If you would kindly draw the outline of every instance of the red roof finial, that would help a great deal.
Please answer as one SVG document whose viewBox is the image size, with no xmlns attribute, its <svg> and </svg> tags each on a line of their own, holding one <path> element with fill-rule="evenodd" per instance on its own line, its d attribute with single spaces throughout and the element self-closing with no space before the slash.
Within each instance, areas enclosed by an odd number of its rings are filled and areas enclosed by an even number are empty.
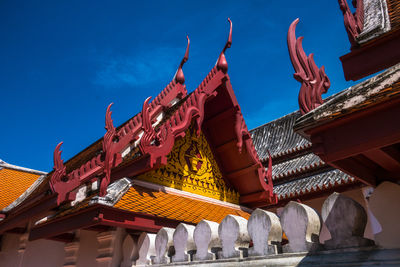
<svg viewBox="0 0 400 267">
<path fill-rule="evenodd" d="M 228 39 L 225 46 L 220 55 L 217 62 L 217 68 L 221 70 L 225 73 L 227 72 L 228 68 L 228 64 L 227 62 L 224 54 L 227 48 L 230 48 L 232 43 L 232 22 L 229 17 L 228 20 L 230 24 L 230 29 Z"/>
<path fill-rule="evenodd" d="M 313 58 L 313 54 L 309 54 L 308 58 L 303 49 L 302 44 L 303 37 L 296 38 L 295 30 L 299 19 L 295 19 L 289 27 L 287 38 L 287 43 L 290 56 L 295 72 L 293 77 L 302 84 L 300 90 L 298 98 L 300 111 L 302 115 L 307 113 L 323 103 L 322 94 L 326 93 L 330 85 L 329 79 L 325 73 L 324 67 L 318 68 Z"/>
<path fill-rule="evenodd" d="M 53 166 L 54 171 L 51 178 L 50 179 L 50 186 L 53 192 L 57 191 L 54 185 L 58 183 L 62 182 L 62 180 L 66 175 L 66 168 L 61 157 L 61 153 L 60 149 L 63 142 L 60 142 L 56 147 L 53 154 L 54 168 Z"/>
<path fill-rule="evenodd" d="M 183 73 L 182 68 L 184 64 L 188 59 L 189 55 L 189 51 L 190 41 L 189 37 L 187 35 L 187 46 L 185 54 L 178 68 L 177 72 L 175 76 L 175 81 L 178 83 L 183 84 L 185 82 L 185 78 Z"/>
<path fill-rule="evenodd" d="M 347 2 L 347 0 L 338 0 L 340 8 L 343 14 L 345 28 L 347 32 L 349 40 L 352 46 L 352 48 L 358 45 L 356 38 L 357 38 L 359 34 L 363 31 L 364 19 L 364 8 L 363 1 L 361 0 L 353 0 L 352 3 L 354 8 L 356 8 L 356 12 L 352 13 Z"/>
</svg>

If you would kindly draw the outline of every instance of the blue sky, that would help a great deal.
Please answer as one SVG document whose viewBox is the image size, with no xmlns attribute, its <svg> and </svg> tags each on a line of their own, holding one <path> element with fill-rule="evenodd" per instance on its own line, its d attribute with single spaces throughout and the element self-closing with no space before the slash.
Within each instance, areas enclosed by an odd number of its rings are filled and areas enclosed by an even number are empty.
<svg viewBox="0 0 400 267">
<path fill-rule="evenodd" d="M 312 53 L 318 66 L 324 65 L 332 84 L 325 97 L 343 90 L 354 83 L 345 81 L 339 57 L 349 52 L 349 44 L 343 24 L 343 19 L 336 0 L 309 1 L 105 1 L 15 1 L 0 1 L 0 78 L 1 104 L 0 159 L 10 163 L 44 171 L 52 170 L 52 153 L 58 142 L 64 141 L 62 158 L 68 159 L 104 135 L 104 118 L 107 105 L 114 101 L 113 112 L 114 125 L 118 125 L 140 111 L 143 101 L 149 96 L 155 96 L 170 82 L 185 51 L 187 33 L 191 40 L 189 61 L 184 65 L 184 70 L 188 92 L 194 90 L 214 65 L 226 41 L 228 30 L 227 16 L 233 20 L 233 44 L 226 54 L 232 84 L 248 126 L 251 129 L 298 109 L 297 96 L 300 84 L 293 79 L 293 70 L 286 47 L 286 36 L 289 25 L 295 18 L 300 17 L 296 36 L 304 36 L 303 46 L 307 54 Z"/>
</svg>

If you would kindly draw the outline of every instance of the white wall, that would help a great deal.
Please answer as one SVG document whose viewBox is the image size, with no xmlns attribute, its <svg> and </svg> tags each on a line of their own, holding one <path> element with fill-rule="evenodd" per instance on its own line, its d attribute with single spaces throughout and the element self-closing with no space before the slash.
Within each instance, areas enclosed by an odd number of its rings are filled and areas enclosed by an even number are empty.
<svg viewBox="0 0 400 267">
<path fill-rule="evenodd" d="M 97 241 L 97 237 L 96 239 L 97 232 L 93 231 L 81 230 L 80 233 L 80 245 L 78 254 L 77 267 L 81 267 L 96 266 L 97 264 L 96 259 L 98 246 Z"/>
</svg>

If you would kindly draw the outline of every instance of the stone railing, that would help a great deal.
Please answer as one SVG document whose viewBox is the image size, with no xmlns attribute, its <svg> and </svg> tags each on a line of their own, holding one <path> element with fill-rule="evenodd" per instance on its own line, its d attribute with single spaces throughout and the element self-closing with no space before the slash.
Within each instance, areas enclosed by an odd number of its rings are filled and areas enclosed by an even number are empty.
<svg viewBox="0 0 400 267">
<path fill-rule="evenodd" d="M 132 262 L 132 266 L 157 265 L 194 265 L 198 266 L 211 263 L 216 266 L 259 266 L 271 265 L 278 266 L 295 266 L 303 264 L 318 264 L 324 261 L 334 265 L 338 263 L 358 262 L 364 259 L 370 262 L 389 262 L 400 265 L 400 246 L 394 249 L 384 249 L 375 245 L 374 241 L 363 237 L 367 222 L 367 213 L 361 205 L 347 196 L 337 193 L 333 193 L 325 201 L 322 207 L 321 216 L 309 206 L 296 202 L 289 202 L 284 208 L 279 217 L 274 213 L 259 209 L 253 211 L 249 220 L 235 215 L 227 215 L 220 224 L 211 221 L 203 220 L 195 226 L 182 223 L 175 228 L 163 228 L 156 234 L 144 233 L 140 236 L 137 247 L 139 258 Z M 331 238 L 322 244 L 318 241 L 322 225 L 322 220 L 330 232 Z M 288 239 L 282 240 L 283 232 Z"/>
</svg>

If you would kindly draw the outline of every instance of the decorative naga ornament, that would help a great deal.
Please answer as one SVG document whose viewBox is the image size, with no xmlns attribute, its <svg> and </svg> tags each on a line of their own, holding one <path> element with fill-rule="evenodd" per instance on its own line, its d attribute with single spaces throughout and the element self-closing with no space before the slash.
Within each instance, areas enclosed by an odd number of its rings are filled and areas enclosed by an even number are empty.
<svg viewBox="0 0 400 267">
<path fill-rule="evenodd" d="M 187 37 L 187 46 L 185 54 L 179 66 L 175 76 L 175 80 L 177 83 L 184 84 L 185 80 L 184 74 L 182 69 L 183 65 L 187 62 L 189 56 L 189 52 L 190 40 L 188 36 Z"/>
<path fill-rule="evenodd" d="M 295 32 L 296 26 L 300 19 L 297 19 L 290 25 L 287 37 L 288 48 L 292 64 L 294 68 L 295 72 L 293 76 L 298 81 L 302 83 L 298 98 L 300 111 L 303 116 L 305 114 L 319 106 L 323 103 L 322 94 L 326 93 L 330 85 L 329 79 L 325 73 L 324 66 L 318 68 L 314 61 L 312 53 L 307 57 L 303 49 L 302 44 L 303 37 L 296 38 Z"/>
<path fill-rule="evenodd" d="M 56 147 L 53 154 L 54 168 L 53 166 L 54 171 L 50 179 L 50 186 L 53 192 L 58 192 L 59 195 L 61 195 L 60 189 L 57 185 L 65 181 L 66 175 L 66 168 L 61 157 L 61 153 L 60 148 L 63 143 L 64 142 L 60 142 Z M 60 204 L 60 200 L 66 197 L 58 197 L 57 203 Z"/>
<path fill-rule="evenodd" d="M 116 161 L 117 154 L 120 155 L 115 149 L 118 137 L 118 136 L 111 117 L 112 113 L 110 109 L 113 104 L 112 102 L 107 108 L 106 112 L 105 121 L 105 128 L 107 131 L 104 136 L 102 145 L 104 156 L 104 176 L 102 179 L 100 186 L 100 191 L 99 196 L 105 196 L 107 192 L 107 188 L 110 182 L 111 176 L 111 169 L 122 160 L 120 158 L 118 163 Z"/>
<path fill-rule="evenodd" d="M 227 62 L 224 54 L 227 48 L 230 48 L 232 43 L 232 22 L 229 17 L 228 20 L 229 24 L 230 22 L 230 29 L 228 39 L 219 57 L 216 66 L 217 64 L 217 68 L 225 73 L 227 72 L 228 68 L 228 64 Z"/>
<path fill-rule="evenodd" d="M 165 156 L 171 150 L 174 143 L 175 138 L 171 128 L 167 124 L 167 127 L 161 127 L 157 133 L 153 127 L 151 118 L 150 113 L 150 109 L 149 102 L 152 97 L 148 97 L 144 102 L 141 114 L 142 116 L 142 125 L 143 135 L 140 141 L 139 146 L 142 154 L 146 154 L 150 156 L 150 167 L 152 168 L 156 163 L 165 165 L 167 160 Z"/>
<path fill-rule="evenodd" d="M 357 46 L 356 37 L 361 33 L 363 29 L 364 19 L 364 9 L 363 0 L 353 0 L 352 3 L 353 7 L 356 9 L 356 13 L 352 13 L 347 2 L 347 0 L 338 0 L 340 8 L 343 14 L 344 18 L 344 22 L 345 28 L 347 32 L 349 40 L 352 46 L 353 47 Z"/>
</svg>

